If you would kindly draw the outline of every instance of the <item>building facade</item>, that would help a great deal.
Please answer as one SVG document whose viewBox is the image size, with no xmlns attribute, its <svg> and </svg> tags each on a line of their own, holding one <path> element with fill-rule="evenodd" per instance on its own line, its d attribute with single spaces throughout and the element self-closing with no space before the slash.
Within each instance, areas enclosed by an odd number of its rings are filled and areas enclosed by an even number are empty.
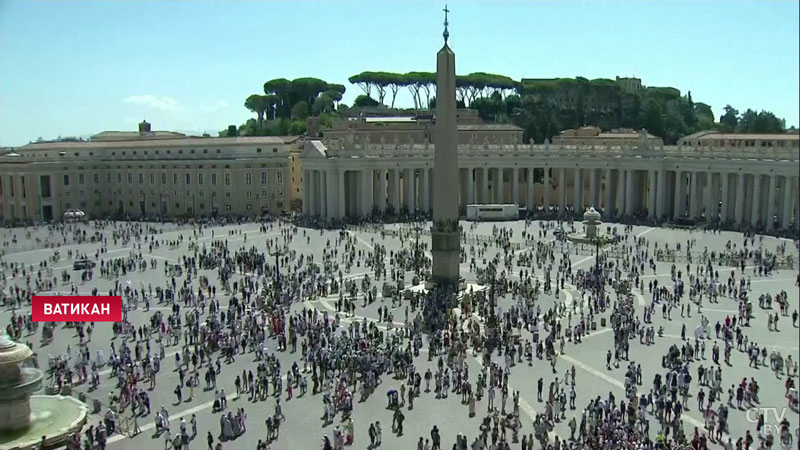
<svg viewBox="0 0 800 450">
<path fill-rule="evenodd" d="M 755 138 L 752 146 L 736 145 L 726 136 L 715 146 L 683 143 L 665 147 L 643 134 L 635 143 L 591 145 L 500 143 L 462 143 L 458 146 L 459 182 L 452 188 L 458 190 L 459 206 L 463 209 L 469 204 L 514 203 L 533 211 L 579 212 L 592 205 L 604 212 L 605 221 L 637 216 L 659 221 L 708 220 L 743 226 L 759 224 L 769 229 L 787 229 L 798 222 L 798 135 L 765 135 Z M 304 192 L 303 211 L 308 214 L 334 219 L 387 212 L 431 211 L 434 144 L 427 143 L 380 143 L 351 133 L 343 139 L 323 139 L 306 142 L 302 157 Z"/>
<path fill-rule="evenodd" d="M 293 202 L 299 205 L 302 196 L 299 163 L 299 139 L 295 137 L 191 137 L 179 133 L 151 131 L 147 122 L 140 124 L 139 132 L 103 132 L 86 141 L 67 141 L 32 143 L 0 156 L 0 222 L 58 220 L 70 209 L 80 209 L 90 217 L 105 217 L 115 215 L 126 217 L 164 217 L 230 215 L 256 215 L 263 212 L 278 213 L 289 209 Z"/>
</svg>

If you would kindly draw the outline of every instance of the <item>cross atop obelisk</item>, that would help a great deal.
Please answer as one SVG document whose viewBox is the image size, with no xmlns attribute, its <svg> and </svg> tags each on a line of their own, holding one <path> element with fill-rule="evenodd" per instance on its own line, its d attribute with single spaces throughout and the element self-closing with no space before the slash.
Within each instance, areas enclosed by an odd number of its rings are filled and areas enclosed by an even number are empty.
<svg viewBox="0 0 800 450">
<path fill-rule="evenodd" d="M 445 44 L 447 44 L 447 41 L 449 37 L 448 25 L 449 25 L 447 13 L 448 15 L 449 11 L 447 7 L 447 5 L 446 4 L 443 10 L 445 14 L 444 25 L 444 30 L 443 35 Z"/>
</svg>

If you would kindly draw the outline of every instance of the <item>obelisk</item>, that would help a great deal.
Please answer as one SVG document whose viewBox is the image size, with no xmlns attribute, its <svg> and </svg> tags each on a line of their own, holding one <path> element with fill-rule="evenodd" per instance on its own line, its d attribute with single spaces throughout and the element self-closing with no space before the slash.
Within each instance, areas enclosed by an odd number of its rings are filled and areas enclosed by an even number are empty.
<svg viewBox="0 0 800 450">
<path fill-rule="evenodd" d="M 432 281 L 440 289 L 456 292 L 458 288 L 460 259 L 460 234 L 458 226 L 459 213 L 458 208 L 458 196 L 459 176 L 457 146 L 458 142 L 457 127 L 455 57 L 447 42 L 449 36 L 447 16 L 448 10 L 445 6 L 444 36 L 444 45 L 437 55 L 437 86 L 435 120 L 435 152 L 434 157 L 432 249 L 433 253 Z"/>
</svg>

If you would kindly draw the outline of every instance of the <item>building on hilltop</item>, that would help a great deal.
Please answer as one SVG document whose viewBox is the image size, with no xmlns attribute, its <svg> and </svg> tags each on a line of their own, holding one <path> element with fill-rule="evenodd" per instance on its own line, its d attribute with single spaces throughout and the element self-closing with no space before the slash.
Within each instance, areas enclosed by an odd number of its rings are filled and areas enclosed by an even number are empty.
<svg viewBox="0 0 800 450">
<path fill-rule="evenodd" d="M 320 131 L 325 141 L 344 141 L 348 140 L 370 142 L 376 144 L 381 142 L 390 143 L 412 144 L 434 143 L 435 127 L 435 116 L 419 114 L 409 116 L 341 118 L 332 120 L 331 128 Z M 488 142 L 494 144 L 513 144 L 522 143 L 523 137 L 523 129 L 513 124 L 486 124 L 480 118 L 477 110 L 459 109 L 457 113 L 458 136 L 459 144 L 480 143 Z"/>
<path fill-rule="evenodd" d="M 639 92 L 645 90 L 641 79 L 633 77 L 622 77 L 616 76 L 616 82 L 620 87 L 623 91 L 628 92 L 634 93 Z"/>
<path fill-rule="evenodd" d="M 800 144 L 800 139 L 796 132 L 778 133 L 726 133 L 715 131 L 701 131 L 682 138 L 678 140 L 678 145 L 694 146 L 701 148 L 763 148 L 776 147 L 797 148 Z"/>
<path fill-rule="evenodd" d="M 629 145 L 638 145 L 643 139 L 647 142 L 649 146 L 662 146 L 664 141 L 660 138 L 652 135 L 645 130 L 638 131 L 626 128 L 613 129 L 606 132 L 602 131 L 599 127 L 591 126 L 586 126 L 578 129 L 572 129 L 564 130 L 552 139 L 553 144 L 566 145 L 585 145 L 589 146 L 596 145 L 608 146 Z"/>
</svg>

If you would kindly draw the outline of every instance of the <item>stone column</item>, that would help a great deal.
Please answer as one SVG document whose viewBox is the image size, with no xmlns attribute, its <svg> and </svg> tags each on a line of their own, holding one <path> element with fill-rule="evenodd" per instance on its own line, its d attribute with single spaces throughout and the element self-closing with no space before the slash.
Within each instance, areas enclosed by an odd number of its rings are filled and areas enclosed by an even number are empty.
<svg viewBox="0 0 800 450">
<path fill-rule="evenodd" d="M 335 169 L 328 169 L 326 172 L 326 193 L 327 213 L 327 218 L 334 219 L 339 217 L 337 189 L 339 184 L 338 179 L 339 172 Z"/>
<path fill-rule="evenodd" d="M 373 210 L 373 190 L 374 174 L 372 169 L 366 169 L 361 171 L 362 185 L 362 199 L 363 201 L 361 211 L 361 216 L 370 216 Z"/>
<path fill-rule="evenodd" d="M 689 197 L 690 213 L 690 218 L 694 219 L 699 216 L 698 194 L 699 186 L 699 172 L 695 171 L 690 171 L 690 193 Z"/>
<path fill-rule="evenodd" d="M 762 216 L 761 205 L 761 175 L 759 174 L 754 175 L 753 192 L 751 215 L 750 222 L 751 220 L 751 225 L 756 226 Z"/>
<path fill-rule="evenodd" d="M 666 193 L 667 179 L 667 175 L 666 170 L 658 170 L 657 178 L 658 178 L 657 184 L 656 201 L 656 217 L 658 221 L 661 221 L 665 214 L 666 210 L 667 198 Z"/>
<path fill-rule="evenodd" d="M 614 194 L 615 190 L 614 185 L 612 178 L 612 169 L 608 168 L 605 171 L 605 195 L 606 197 L 604 207 L 604 216 L 605 220 L 609 221 L 613 219 L 614 215 Z"/>
<path fill-rule="evenodd" d="M 511 199 L 513 203 L 519 206 L 519 170 L 516 166 L 512 170 L 512 195 Z"/>
<path fill-rule="evenodd" d="M 504 177 L 503 168 L 495 168 L 495 177 L 493 183 L 493 192 L 494 196 L 493 203 L 498 204 L 503 203 L 504 195 Z"/>
<path fill-rule="evenodd" d="M 729 206 L 730 201 L 729 182 L 729 174 L 726 172 L 720 172 L 721 188 L 721 201 L 722 203 L 720 209 L 720 222 L 725 223 L 728 219 Z"/>
<path fill-rule="evenodd" d="M 741 172 L 737 174 L 737 188 L 735 202 L 734 201 L 735 209 L 735 220 L 738 225 L 743 224 L 744 217 L 745 203 L 744 204 L 745 198 L 744 191 L 745 193 L 745 175 Z"/>
<path fill-rule="evenodd" d="M 526 182 L 527 180 L 526 188 L 527 196 L 526 207 L 528 211 L 536 211 L 536 206 L 535 191 L 534 172 L 535 172 L 533 168 L 527 168 L 526 172 Z"/>
<path fill-rule="evenodd" d="M 480 200 L 481 201 L 477 203 L 486 204 L 491 202 L 490 200 L 488 187 L 489 185 L 489 169 L 490 168 L 486 167 L 481 168 L 482 182 L 481 191 L 482 191 Z"/>
<path fill-rule="evenodd" d="M 651 168 L 648 172 L 648 211 L 650 220 L 655 220 L 657 215 L 656 204 L 656 171 Z"/>
<path fill-rule="evenodd" d="M 325 170 L 319 170 L 317 173 L 319 181 L 319 198 L 317 201 L 319 204 L 319 216 L 328 219 L 328 172 Z"/>
<path fill-rule="evenodd" d="M 550 168 L 546 166 L 544 167 L 543 182 L 543 205 L 545 213 L 549 213 L 550 201 Z M 536 204 L 536 202 L 533 203 Z"/>
<path fill-rule="evenodd" d="M 770 230 L 774 229 L 775 219 L 774 221 L 775 209 L 776 197 L 775 195 L 777 187 L 777 182 L 775 174 L 769 176 L 768 194 L 767 217 L 766 227 Z"/>
<path fill-rule="evenodd" d="M 783 176 L 783 186 L 781 194 L 783 199 L 783 207 L 781 224 L 782 228 L 787 229 L 791 224 L 793 216 L 793 210 L 795 203 L 793 199 L 794 195 L 794 179 L 790 176 Z"/>
<path fill-rule="evenodd" d="M 392 203 L 394 210 L 395 214 L 400 214 L 401 208 L 401 192 L 400 169 L 392 169 Z"/>
<path fill-rule="evenodd" d="M 319 170 L 311 170 L 312 178 L 312 203 L 311 201 L 312 214 L 316 216 L 321 214 L 321 205 L 320 205 L 322 197 L 320 193 L 321 189 L 321 181 L 320 183 L 321 176 Z"/>
<path fill-rule="evenodd" d="M 559 171 L 559 216 L 565 216 L 566 208 L 566 199 L 567 195 L 566 186 L 566 169 L 562 167 Z"/>
<path fill-rule="evenodd" d="M 381 213 L 385 213 L 387 208 L 387 173 L 386 169 L 377 169 L 378 177 L 378 196 L 376 200 L 378 208 Z"/>
<path fill-rule="evenodd" d="M 594 169 L 590 169 L 590 202 L 592 207 L 599 208 L 599 198 L 598 169 L 592 168 Z"/>
<path fill-rule="evenodd" d="M 625 216 L 627 209 L 626 210 L 627 189 L 627 170 L 622 169 L 618 169 L 618 179 L 616 200 L 620 201 L 618 204 L 619 216 Z"/>
<path fill-rule="evenodd" d="M 707 170 L 705 178 L 705 189 L 704 193 L 705 197 L 705 215 L 707 223 L 713 220 L 716 215 L 716 208 L 714 204 L 714 199 L 715 197 L 713 172 Z"/>
<path fill-rule="evenodd" d="M 345 206 L 345 182 L 346 170 L 340 169 L 338 173 L 338 186 L 337 191 L 338 213 L 338 217 L 346 217 L 347 213 Z"/>
<path fill-rule="evenodd" d="M 579 167 L 574 169 L 573 190 L 573 211 L 576 213 L 583 213 L 582 196 L 582 171 Z"/>
<path fill-rule="evenodd" d="M 420 173 L 421 181 L 420 179 L 421 189 L 420 207 L 424 213 L 428 213 L 430 210 L 430 173 L 428 168 L 423 168 Z M 468 179 L 468 190 L 470 187 L 470 182 Z"/>
<path fill-rule="evenodd" d="M 404 172 L 404 184 L 405 188 L 404 203 L 406 207 L 409 214 L 413 214 L 416 208 L 416 204 L 415 201 L 416 197 L 415 192 L 415 169 L 406 169 Z"/>
<path fill-rule="evenodd" d="M 626 172 L 626 177 L 625 190 L 626 194 L 625 199 L 625 215 L 629 217 L 633 216 L 634 212 L 634 170 L 628 169 Z"/>
<path fill-rule="evenodd" d="M 303 170 L 303 190 L 302 207 L 302 211 L 304 215 L 310 215 L 310 193 L 311 195 L 309 170 Z"/>
<path fill-rule="evenodd" d="M 674 192 L 675 190 L 674 205 L 673 218 L 676 219 L 680 218 L 682 215 L 685 203 L 684 192 L 685 185 L 683 172 L 679 170 L 676 170 L 675 174 L 675 183 Z"/>
</svg>

